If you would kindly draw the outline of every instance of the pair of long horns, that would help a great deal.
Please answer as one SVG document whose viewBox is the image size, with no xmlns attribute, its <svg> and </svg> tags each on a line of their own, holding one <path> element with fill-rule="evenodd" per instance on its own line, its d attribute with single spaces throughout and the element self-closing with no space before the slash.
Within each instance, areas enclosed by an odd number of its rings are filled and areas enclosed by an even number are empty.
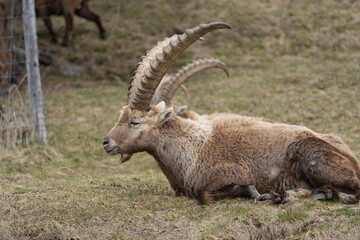
<svg viewBox="0 0 360 240">
<path fill-rule="evenodd" d="M 225 63 L 217 59 L 213 58 L 206 59 L 202 59 L 196 60 L 186 65 L 179 70 L 170 78 L 163 84 L 162 84 L 163 80 L 160 84 L 159 87 L 161 87 L 160 85 L 164 85 L 163 90 L 160 96 L 160 100 L 165 102 L 168 105 L 170 105 L 172 99 L 181 84 L 185 83 L 190 77 L 204 70 L 211 68 L 220 68 L 225 71 L 225 72 L 229 78 L 229 75 L 227 67 Z"/>
<path fill-rule="evenodd" d="M 218 22 L 213 22 L 208 24 L 201 24 L 193 29 L 188 29 L 181 35 L 176 34 L 169 38 L 165 38 L 163 41 L 159 42 L 143 57 L 141 62 L 139 63 L 135 72 L 132 78 L 128 92 L 128 103 L 132 109 L 143 111 L 148 111 L 152 97 L 162 78 L 180 54 L 199 38 L 212 31 L 225 28 L 229 29 L 232 27 L 226 23 Z"/>
<path fill-rule="evenodd" d="M 179 87 L 182 87 L 182 84 L 189 80 L 192 76 L 198 73 L 211 68 L 218 68 L 222 69 L 226 74 L 228 78 L 229 76 L 228 69 L 226 64 L 218 59 L 212 58 L 205 58 L 203 59 L 199 59 L 191 62 L 184 66 L 175 73 L 170 75 L 165 75 L 158 86 L 153 95 L 151 102 L 151 104 L 156 104 L 161 101 L 165 101 L 166 105 L 170 105 L 172 99 Z M 182 89 L 186 92 L 185 88 Z"/>
</svg>

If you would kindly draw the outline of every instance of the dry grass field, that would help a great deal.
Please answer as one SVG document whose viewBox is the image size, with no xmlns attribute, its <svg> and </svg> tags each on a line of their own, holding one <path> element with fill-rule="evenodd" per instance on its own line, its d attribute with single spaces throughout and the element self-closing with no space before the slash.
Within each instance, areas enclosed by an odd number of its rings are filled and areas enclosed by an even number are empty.
<svg viewBox="0 0 360 240">
<path fill-rule="evenodd" d="M 135 154 L 129 162 L 120 165 L 119 156 L 109 156 L 102 149 L 102 139 L 117 120 L 120 108 L 126 104 L 128 83 L 137 63 L 146 50 L 163 38 L 203 22 L 223 21 L 232 25 L 234 29 L 214 32 L 205 36 L 205 41 L 196 43 L 179 58 L 173 68 L 177 68 L 192 60 L 202 57 L 216 57 L 230 66 L 230 78 L 226 78 L 220 70 L 211 70 L 196 76 L 187 85 L 189 93 L 188 99 L 179 92 L 173 104 L 187 104 L 189 108 L 203 114 L 215 112 L 229 112 L 262 117 L 292 124 L 304 125 L 318 132 L 332 133 L 342 137 L 360 160 L 360 2 L 348 0 L 247 0 L 243 1 L 233 0 L 155 0 L 151 1 L 129 0 L 92 0 L 92 9 L 101 15 L 109 38 L 105 41 L 99 40 L 96 27 L 90 22 L 76 18 L 74 37 L 68 48 L 50 44 L 49 36 L 41 21 L 38 21 L 39 46 L 60 57 L 58 61 L 67 61 L 83 67 L 84 73 L 79 77 L 59 77 L 52 67 L 44 67 L 42 71 L 49 146 L 35 144 L 28 148 L 0 151 L 0 240 L 31 239 L 266 239 L 360 239 L 360 204 L 352 205 L 303 199 L 280 205 L 269 205 L 246 199 L 224 200 L 209 206 L 201 206 L 193 199 L 176 196 L 155 161 L 146 153 Z M 62 17 L 54 17 L 55 30 L 61 35 L 65 29 Z"/>
</svg>

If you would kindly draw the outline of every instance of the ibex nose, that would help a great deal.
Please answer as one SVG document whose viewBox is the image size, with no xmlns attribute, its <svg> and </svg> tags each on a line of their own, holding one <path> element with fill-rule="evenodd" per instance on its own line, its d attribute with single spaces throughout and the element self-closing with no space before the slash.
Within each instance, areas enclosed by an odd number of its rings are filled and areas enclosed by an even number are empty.
<svg viewBox="0 0 360 240">
<path fill-rule="evenodd" d="M 109 139 L 107 137 L 103 139 L 103 146 L 106 147 L 109 143 Z"/>
</svg>

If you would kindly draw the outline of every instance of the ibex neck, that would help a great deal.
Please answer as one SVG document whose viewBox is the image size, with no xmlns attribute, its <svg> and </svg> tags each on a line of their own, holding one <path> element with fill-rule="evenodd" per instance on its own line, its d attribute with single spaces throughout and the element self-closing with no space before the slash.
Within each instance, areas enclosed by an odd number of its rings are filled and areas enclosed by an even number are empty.
<svg viewBox="0 0 360 240">
<path fill-rule="evenodd" d="M 155 158 L 173 187 L 174 183 L 183 190 L 186 195 L 190 196 L 194 196 L 198 193 L 193 193 L 194 187 L 196 180 L 192 174 L 197 164 L 199 158 L 199 154 L 210 138 L 212 133 L 212 130 L 209 122 L 205 121 L 201 123 L 190 120 L 178 118 L 174 118 L 161 128 L 159 137 L 151 153 Z"/>
</svg>

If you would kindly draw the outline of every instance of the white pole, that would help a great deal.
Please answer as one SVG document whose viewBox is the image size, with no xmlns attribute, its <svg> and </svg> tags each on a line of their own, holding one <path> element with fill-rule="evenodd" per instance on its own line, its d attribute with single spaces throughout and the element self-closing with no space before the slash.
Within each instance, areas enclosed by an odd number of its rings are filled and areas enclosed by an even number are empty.
<svg viewBox="0 0 360 240">
<path fill-rule="evenodd" d="M 39 68 L 38 52 L 37 37 L 36 25 L 35 6 L 34 0 L 23 0 L 23 21 L 24 35 L 26 55 L 26 66 L 28 86 L 27 85 L 30 107 L 31 120 L 34 127 L 36 140 L 44 144 L 47 144 L 46 128 L 45 123 L 45 119 L 43 111 L 43 98 L 41 86 L 41 80 Z"/>
</svg>

